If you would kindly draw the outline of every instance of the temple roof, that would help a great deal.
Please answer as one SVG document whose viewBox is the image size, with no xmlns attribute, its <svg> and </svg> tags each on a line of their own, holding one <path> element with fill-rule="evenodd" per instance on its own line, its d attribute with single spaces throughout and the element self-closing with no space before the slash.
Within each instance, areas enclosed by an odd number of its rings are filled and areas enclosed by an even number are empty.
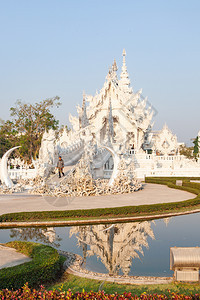
<svg viewBox="0 0 200 300">
<path fill-rule="evenodd" d="M 125 136 L 125 131 L 130 132 L 135 132 L 136 130 L 140 130 L 144 133 L 152 127 L 152 123 L 153 114 L 151 106 L 148 105 L 147 98 L 142 97 L 142 88 L 134 94 L 131 86 L 126 64 L 126 51 L 123 49 L 123 59 L 122 68 L 120 76 L 119 80 L 117 74 L 118 67 L 115 59 L 109 70 L 102 88 L 94 96 L 90 95 L 84 94 L 82 107 L 77 106 L 78 117 L 74 117 L 70 115 L 70 121 L 72 124 L 74 132 L 77 133 L 81 129 L 88 127 L 90 127 L 91 134 L 96 135 L 96 133 L 102 130 L 107 131 L 109 126 L 110 135 L 112 136 L 117 126 L 121 128 Z M 108 140 L 109 140 L 108 136 L 104 132 L 103 136 Z M 116 132 L 114 134 L 116 137 Z"/>
</svg>

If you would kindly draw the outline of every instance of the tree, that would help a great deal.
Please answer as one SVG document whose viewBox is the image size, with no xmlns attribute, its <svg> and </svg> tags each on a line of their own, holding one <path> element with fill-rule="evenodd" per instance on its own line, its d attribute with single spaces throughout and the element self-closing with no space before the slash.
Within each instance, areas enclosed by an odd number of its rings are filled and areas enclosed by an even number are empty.
<svg viewBox="0 0 200 300">
<path fill-rule="evenodd" d="M 198 146 L 198 136 L 193 140 L 194 148 L 194 156 L 196 157 L 199 151 Z"/>
<path fill-rule="evenodd" d="M 1 158 L 5 152 L 9 149 L 15 146 L 16 140 L 15 136 L 16 134 L 16 133 L 13 128 L 13 123 L 10 121 L 9 120 L 5 122 L 2 120 L 0 120 L 0 156 Z"/>
<path fill-rule="evenodd" d="M 190 159 L 194 158 L 193 153 L 193 149 L 194 151 L 193 147 L 186 147 L 185 145 L 181 145 L 180 148 L 180 154 L 185 156 Z"/>
<path fill-rule="evenodd" d="M 22 101 L 18 100 L 15 105 L 15 107 L 11 107 L 10 110 L 11 120 L 8 120 L 0 125 L 0 143 L 4 144 L 4 150 L 13 146 L 19 145 L 22 147 L 18 150 L 20 154 L 25 160 L 30 161 L 32 157 L 36 157 L 38 154 L 41 142 L 42 135 L 45 130 L 49 130 L 51 128 L 57 131 L 58 127 L 59 121 L 55 119 L 54 115 L 50 111 L 54 106 L 58 107 L 62 104 L 59 101 L 60 98 L 56 96 L 56 97 L 43 100 L 38 103 L 32 104 L 23 103 Z"/>
</svg>

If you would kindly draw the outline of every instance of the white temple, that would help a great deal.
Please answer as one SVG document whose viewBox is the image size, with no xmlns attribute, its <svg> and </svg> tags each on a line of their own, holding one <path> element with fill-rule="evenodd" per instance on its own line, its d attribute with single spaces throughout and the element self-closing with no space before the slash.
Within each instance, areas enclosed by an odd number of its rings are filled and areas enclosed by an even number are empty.
<svg viewBox="0 0 200 300">
<path fill-rule="evenodd" d="M 61 135 L 57 138 L 53 130 L 44 133 L 38 160 L 34 162 L 37 174 L 48 176 L 55 166 L 59 155 L 63 157 L 66 166 L 75 165 L 83 155 L 87 155 L 92 163 L 92 176 L 95 178 L 110 178 L 114 167 L 113 155 L 103 147 L 106 146 L 113 150 L 117 157 L 125 161 L 128 167 L 131 163 L 134 168 L 136 178 L 142 179 L 146 176 L 200 176 L 200 159 L 196 160 L 189 159 L 184 156 L 179 154 L 179 145 L 176 135 L 173 134 L 166 125 L 158 132 L 152 131 L 154 111 L 147 99 L 142 97 L 142 88 L 135 93 L 131 86 L 126 64 L 126 53 L 123 49 L 123 60 L 121 73 L 119 79 L 117 73 L 117 65 L 115 60 L 106 77 L 105 82 L 101 90 L 94 96 L 83 94 L 82 106 L 77 106 L 77 116 L 68 116 L 72 126 L 70 131 L 64 130 Z"/>
<path fill-rule="evenodd" d="M 93 165 L 93 174 L 94 178 L 110 178 L 114 167 L 113 157 L 103 146 L 107 145 L 113 149 L 120 159 L 124 159 L 128 164 L 133 163 L 136 177 L 142 179 L 146 176 L 200 176 L 200 161 L 188 159 L 184 156 L 179 154 L 179 145 L 176 135 L 173 134 L 165 124 L 160 132 L 152 131 L 154 111 L 148 103 L 147 98 L 142 98 L 142 90 L 135 92 L 131 86 L 126 64 L 126 53 L 123 49 L 123 62 L 120 77 L 119 79 L 117 73 L 118 68 L 115 60 L 106 77 L 105 82 L 101 90 L 94 96 L 83 94 L 82 107 L 77 106 L 77 116 L 70 115 L 69 119 L 73 127 L 68 133 L 65 129 L 58 139 L 53 138 L 54 134 L 51 130 L 45 133 L 43 137 L 39 160 L 41 165 L 49 161 L 53 164 L 58 155 L 62 155 L 66 165 L 72 165 L 78 162 L 81 157 L 84 153 L 88 153 Z"/>
</svg>

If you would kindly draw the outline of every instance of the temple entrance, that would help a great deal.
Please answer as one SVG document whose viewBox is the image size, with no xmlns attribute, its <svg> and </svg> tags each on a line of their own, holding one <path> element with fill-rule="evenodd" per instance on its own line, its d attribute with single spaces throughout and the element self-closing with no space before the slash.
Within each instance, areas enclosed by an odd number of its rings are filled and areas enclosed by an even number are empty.
<svg viewBox="0 0 200 300">
<path fill-rule="evenodd" d="M 114 164 L 113 158 L 111 155 L 110 157 L 106 162 L 103 167 L 104 177 L 105 178 L 109 178 L 107 179 L 111 178 L 112 172 L 113 172 Z"/>
</svg>

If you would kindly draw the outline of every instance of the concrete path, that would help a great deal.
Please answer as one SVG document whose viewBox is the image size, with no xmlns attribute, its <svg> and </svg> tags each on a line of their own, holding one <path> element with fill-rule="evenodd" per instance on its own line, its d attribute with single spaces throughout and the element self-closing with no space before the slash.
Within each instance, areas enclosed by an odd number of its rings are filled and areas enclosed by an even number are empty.
<svg viewBox="0 0 200 300">
<path fill-rule="evenodd" d="M 26 193 L 21 193 L 9 195 L 0 195 L 0 215 L 7 213 L 17 212 L 38 211 L 65 210 L 84 209 L 103 208 L 114 207 L 129 206 L 160 203 L 175 202 L 191 199 L 196 197 L 195 195 L 188 192 L 183 191 L 169 188 L 163 185 L 149 184 L 145 184 L 144 189 L 130 194 L 114 195 L 99 196 L 83 197 L 64 197 L 60 198 L 36 195 L 30 195 Z"/>
<path fill-rule="evenodd" d="M 0 269 L 9 267 L 13 267 L 13 266 L 21 264 L 27 262 L 31 261 L 31 259 L 23 254 L 17 252 L 15 249 L 1 245 L 0 246 Z"/>
</svg>

